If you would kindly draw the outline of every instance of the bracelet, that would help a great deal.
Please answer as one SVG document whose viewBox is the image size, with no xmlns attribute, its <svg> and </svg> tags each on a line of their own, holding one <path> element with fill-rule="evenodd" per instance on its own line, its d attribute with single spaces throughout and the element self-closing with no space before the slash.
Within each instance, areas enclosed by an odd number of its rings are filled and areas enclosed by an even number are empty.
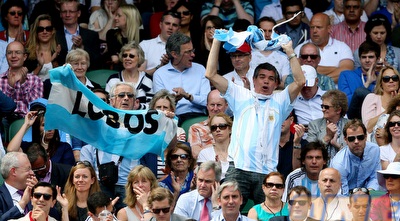
<svg viewBox="0 0 400 221">
<path fill-rule="evenodd" d="M 213 9 L 215 7 L 219 9 L 220 11 L 221 9 L 221 7 L 214 4 L 212 7 Z"/>
<path fill-rule="evenodd" d="M 290 56 L 289 54 L 288 60 L 292 60 L 291 59 L 298 56 L 294 53 L 293 52 Z"/>
<path fill-rule="evenodd" d="M 221 209 L 220 206 L 215 206 L 211 209 L 216 210 L 220 210 Z"/>
<path fill-rule="evenodd" d="M 301 149 L 301 145 L 293 145 L 293 148 L 296 149 Z"/>
<path fill-rule="evenodd" d="M 151 210 L 146 209 L 143 211 L 143 215 L 149 213 L 151 213 Z"/>
<path fill-rule="evenodd" d="M 155 68 L 155 70 L 158 70 L 161 66 L 162 65 L 157 65 Z"/>
</svg>

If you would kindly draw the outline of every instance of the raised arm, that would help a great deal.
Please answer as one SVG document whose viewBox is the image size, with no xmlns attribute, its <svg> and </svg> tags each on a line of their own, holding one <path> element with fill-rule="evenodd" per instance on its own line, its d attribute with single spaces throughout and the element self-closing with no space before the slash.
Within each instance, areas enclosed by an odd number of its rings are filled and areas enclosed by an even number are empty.
<svg viewBox="0 0 400 221">
<path fill-rule="evenodd" d="M 208 78 L 211 83 L 220 93 L 225 94 L 227 90 L 228 86 L 228 80 L 223 77 L 217 73 L 218 59 L 219 51 L 221 42 L 218 40 L 214 38 L 213 43 L 211 47 L 207 63 L 206 71 L 205 74 L 206 78 Z"/>
<path fill-rule="evenodd" d="M 290 85 L 289 83 L 289 89 L 288 87 L 291 102 L 295 101 L 294 100 L 298 95 L 305 83 L 305 78 L 303 73 L 299 62 L 296 55 L 295 56 L 294 50 L 292 46 L 292 42 L 291 40 L 288 44 L 282 45 L 282 47 L 288 57 L 290 63 L 290 67 L 291 67 L 294 80 Z"/>
</svg>

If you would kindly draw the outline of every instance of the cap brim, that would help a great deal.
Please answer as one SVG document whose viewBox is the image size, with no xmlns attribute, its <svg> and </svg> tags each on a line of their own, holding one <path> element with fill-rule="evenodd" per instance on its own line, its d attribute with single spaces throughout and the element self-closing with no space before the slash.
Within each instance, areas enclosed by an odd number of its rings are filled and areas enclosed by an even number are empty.
<svg viewBox="0 0 400 221">
<path fill-rule="evenodd" d="M 306 81 L 305 86 L 308 87 L 313 87 L 315 84 L 315 78 L 313 79 L 306 79 Z"/>
</svg>

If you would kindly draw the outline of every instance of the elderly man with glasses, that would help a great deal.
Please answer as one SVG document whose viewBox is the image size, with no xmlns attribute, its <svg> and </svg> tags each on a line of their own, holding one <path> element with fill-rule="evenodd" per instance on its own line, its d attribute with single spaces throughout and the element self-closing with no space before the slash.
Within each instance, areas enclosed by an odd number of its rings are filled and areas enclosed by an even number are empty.
<svg viewBox="0 0 400 221">
<path fill-rule="evenodd" d="M 375 143 L 367 142 L 366 139 L 366 128 L 360 119 L 353 119 L 346 124 L 343 130 L 343 133 L 347 146 L 342 148 L 335 156 L 332 160 L 330 166 L 338 170 L 341 173 L 342 191 L 344 195 L 348 195 L 350 189 L 358 187 L 363 187 L 371 189 L 378 190 L 379 188 L 376 172 L 381 169 L 380 158 L 379 160 L 380 151 L 379 147 Z"/>
</svg>

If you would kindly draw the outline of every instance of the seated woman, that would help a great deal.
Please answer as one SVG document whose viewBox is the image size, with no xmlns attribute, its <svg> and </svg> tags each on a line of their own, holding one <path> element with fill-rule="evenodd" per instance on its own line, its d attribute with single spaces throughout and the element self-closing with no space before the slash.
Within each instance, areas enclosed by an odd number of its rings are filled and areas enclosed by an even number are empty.
<svg viewBox="0 0 400 221">
<path fill-rule="evenodd" d="M 96 175 L 95 171 L 91 164 L 87 161 L 78 161 L 75 166 L 71 169 L 67 182 L 64 188 L 65 195 L 68 201 L 68 209 L 69 221 L 85 221 L 88 215 L 87 202 L 88 197 L 94 193 L 100 191 L 100 187 Z"/>
<path fill-rule="evenodd" d="M 44 129 L 45 119 L 44 115 L 45 111 L 44 109 L 37 111 L 31 111 L 26 114 L 24 123 L 20 129 L 10 142 L 7 148 L 7 152 L 18 151 L 22 151 L 26 152 L 29 146 L 33 143 L 39 144 L 45 148 L 49 156 L 53 163 L 58 163 L 70 165 L 74 165 L 75 161 L 72 150 L 71 146 L 67 143 L 60 140 L 60 135 L 58 130 L 53 130 L 45 131 Z M 32 137 L 31 142 L 23 141 L 24 134 L 28 131 L 32 126 Z"/>
<path fill-rule="evenodd" d="M 153 173 L 150 169 L 142 165 L 138 165 L 131 170 L 128 176 L 128 181 L 126 185 L 126 196 L 124 202 L 127 206 L 118 211 L 117 217 L 119 221 L 138 221 L 142 220 L 146 210 L 149 210 L 148 203 L 148 198 L 150 194 L 150 191 L 157 187 L 157 182 L 156 178 Z"/>
<path fill-rule="evenodd" d="M 396 110 L 400 110 L 400 94 L 398 94 L 389 101 L 388 107 L 384 112 L 379 118 L 376 124 L 373 129 L 371 136 L 371 142 L 377 143 L 380 146 L 386 145 L 388 141 L 387 142 L 388 135 L 384 129 L 387 122 L 390 114 L 394 111 Z M 381 168 L 383 169 L 387 168 L 385 167 L 386 168 Z"/>
<path fill-rule="evenodd" d="M 284 191 L 285 181 L 283 175 L 278 172 L 271 172 L 264 178 L 263 182 L 262 189 L 265 195 L 265 201 L 261 204 L 255 205 L 250 209 L 248 214 L 248 218 L 256 220 L 268 220 L 273 217 L 278 216 L 288 216 L 289 214 L 288 206 L 286 202 L 282 202 L 281 198 Z"/>
<path fill-rule="evenodd" d="M 35 22 L 32 26 L 30 39 L 29 37 L 26 47 L 28 52 L 28 56 L 23 65 L 28 68 L 28 72 L 32 72 L 40 77 L 42 81 L 49 79 L 49 75 L 48 71 L 58 66 L 56 59 L 61 50 L 61 46 L 57 44 L 55 37 L 56 32 L 54 26 L 53 28 L 51 17 L 46 14 L 45 15 L 41 15 L 36 18 Z"/>
<path fill-rule="evenodd" d="M 136 97 L 140 103 L 140 109 L 147 109 L 149 103 L 153 95 L 152 86 L 152 79 L 143 71 L 138 71 L 139 67 L 143 64 L 145 60 L 145 56 L 143 51 L 139 44 L 134 42 L 130 42 L 122 47 L 119 55 L 119 59 L 122 63 L 124 69 L 118 73 L 111 75 L 107 81 L 106 87 L 106 91 L 109 92 L 114 85 L 119 82 L 126 82 L 132 84 L 136 90 Z"/>
<path fill-rule="evenodd" d="M 0 40 L 4 40 L 8 43 L 15 41 L 18 41 L 25 45 L 25 44 L 29 37 L 29 31 L 24 31 L 23 29 L 24 23 L 24 19 L 27 13 L 27 9 L 26 9 L 24 1 L 20 0 L 11 0 L 7 1 L 3 1 L 1 8 L 1 22 L 5 30 L 0 32 Z"/>
<path fill-rule="evenodd" d="M 201 34 L 200 36 L 200 31 L 197 24 L 201 23 L 200 22 L 199 19 L 199 15 L 196 14 L 195 7 L 194 9 L 195 4 L 181 0 L 170 10 L 178 12 L 176 13 L 180 14 L 180 18 L 181 16 L 180 27 L 179 32 L 180 32 L 190 37 L 194 48 L 198 48 L 200 42 Z"/>
<path fill-rule="evenodd" d="M 171 170 L 170 174 L 164 179 L 159 182 L 159 186 L 169 189 L 174 195 L 176 200 L 181 194 L 191 191 L 191 186 L 192 180 L 194 176 L 194 168 L 196 160 L 192 158 L 192 153 L 190 147 L 186 144 L 182 142 L 178 142 L 175 147 L 169 149 L 166 156 L 166 167 Z"/>
<path fill-rule="evenodd" d="M 221 179 L 224 179 L 227 171 L 230 166 L 234 167 L 233 166 L 233 159 L 228 154 L 228 149 L 230 142 L 230 138 L 232 130 L 232 121 L 230 117 L 224 113 L 219 113 L 211 117 L 209 127 L 215 142 L 213 147 L 209 147 L 201 150 L 198 157 L 197 162 L 199 165 L 203 162 L 213 160 L 211 161 L 216 161 L 221 163 L 222 172 Z"/>
<path fill-rule="evenodd" d="M 347 145 L 345 141 L 344 137 L 342 133 L 344 127 L 348 120 L 347 118 L 344 118 L 348 108 L 347 98 L 346 94 L 338 90 L 329 90 L 321 97 L 322 101 L 322 105 L 321 106 L 323 114 L 322 118 L 314 120 L 309 123 L 307 137 L 307 142 L 322 142 L 326 147 L 328 151 L 329 158 L 332 159 L 341 148 Z"/>
<path fill-rule="evenodd" d="M 97 88 L 101 88 L 101 86 L 95 82 L 90 80 L 86 77 L 86 73 L 90 65 L 90 59 L 89 55 L 85 50 L 81 49 L 76 49 L 72 50 L 67 54 L 66 59 L 66 63 L 69 63 L 72 67 L 72 69 L 79 81 L 81 82 L 87 87 L 92 90 Z M 48 99 L 48 97 L 50 93 L 51 87 L 51 83 L 49 79 L 44 82 L 44 98 Z"/>
<path fill-rule="evenodd" d="M 398 131 L 400 128 L 400 110 L 394 110 L 389 116 L 386 124 L 384 127 L 384 129 L 387 135 L 387 136 L 385 144 L 386 145 L 380 146 L 380 156 L 382 169 L 386 169 L 389 164 L 393 162 L 400 162 L 400 134 Z"/>
<path fill-rule="evenodd" d="M 111 60 L 114 65 L 114 70 L 122 70 L 120 63 L 119 56 L 122 46 L 132 41 L 139 43 L 140 41 L 140 34 L 139 30 L 142 24 L 140 13 L 137 8 L 133 5 L 123 5 L 125 6 L 120 6 L 116 12 L 115 19 L 115 23 L 116 29 L 111 29 L 107 32 L 106 36 L 107 46 L 108 51 Z"/>
</svg>

